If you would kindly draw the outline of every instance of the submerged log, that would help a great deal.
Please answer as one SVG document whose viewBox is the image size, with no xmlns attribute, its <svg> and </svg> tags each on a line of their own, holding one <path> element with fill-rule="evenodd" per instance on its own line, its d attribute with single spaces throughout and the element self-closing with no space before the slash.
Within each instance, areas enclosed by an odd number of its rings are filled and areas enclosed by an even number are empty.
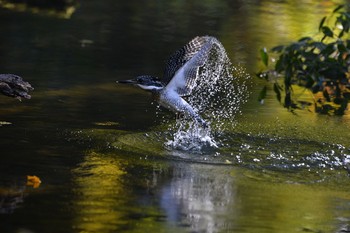
<svg viewBox="0 0 350 233">
<path fill-rule="evenodd" d="M 31 97 L 28 93 L 34 89 L 29 83 L 25 81 L 20 77 L 16 75 L 12 74 L 0 74 L 0 92 L 5 95 L 11 97 L 17 98 L 17 99 L 21 100 L 22 97 L 26 99 L 30 99 Z"/>
</svg>

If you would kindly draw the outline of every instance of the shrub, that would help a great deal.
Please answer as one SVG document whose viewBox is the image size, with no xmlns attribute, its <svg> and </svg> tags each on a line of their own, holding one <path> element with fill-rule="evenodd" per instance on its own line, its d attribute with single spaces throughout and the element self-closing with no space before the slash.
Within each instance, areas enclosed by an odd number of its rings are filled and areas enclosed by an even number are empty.
<svg viewBox="0 0 350 233">
<path fill-rule="evenodd" d="M 349 73 L 350 57 L 350 42 L 349 38 L 350 20 L 350 9 L 349 5 L 341 5 L 334 9 L 330 16 L 326 16 L 321 19 L 319 26 L 319 32 L 314 38 L 310 37 L 304 37 L 288 45 L 280 45 L 271 49 L 271 53 L 277 53 L 278 56 L 273 67 L 269 69 L 269 55 L 266 49 L 261 49 L 260 54 L 262 61 L 267 68 L 267 70 L 258 73 L 257 77 L 273 82 L 273 89 L 278 100 L 287 108 L 292 111 L 300 107 L 300 102 L 292 96 L 293 86 L 296 85 L 303 87 L 311 91 L 314 96 L 314 102 L 305 104 L 314 105 L 317 112 L 329 114 L 343 115 L 347 107 L 350 97 Z M 264 100 L 266 93 L 266 85 L 260 93 L 259 99 Z M 284 93 L 284 101 L 281 100 Z M 283 82 L 280 78 L 283 77 Z M 328 25 L 333 24 L 333 26 Z"/>
</svg>

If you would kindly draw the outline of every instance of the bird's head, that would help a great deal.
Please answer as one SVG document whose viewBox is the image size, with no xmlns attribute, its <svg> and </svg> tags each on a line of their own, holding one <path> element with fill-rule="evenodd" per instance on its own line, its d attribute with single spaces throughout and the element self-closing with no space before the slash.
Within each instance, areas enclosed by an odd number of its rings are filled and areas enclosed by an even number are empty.
<svg viewBox="0 0 350 233">
<path fill-rule="evenodd" d="M 164 88 L 164 86 L 158 78 L 153 76 L 147 75 L 141 75 L 143 76 L 139 76 L 134 79 L 129 80 L 125 80 L 117 81 L 117 83 L 126 84 L 131 84 L 139 87 L 145 90 L 150 91 L 159 91 Z"/>
</svg>

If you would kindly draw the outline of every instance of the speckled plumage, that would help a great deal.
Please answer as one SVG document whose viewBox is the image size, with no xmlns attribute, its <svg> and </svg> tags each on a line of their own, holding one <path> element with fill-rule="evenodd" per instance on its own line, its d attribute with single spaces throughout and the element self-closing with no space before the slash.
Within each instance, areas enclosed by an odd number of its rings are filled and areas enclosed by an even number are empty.
<svg viewBox="0 0 350 233">
<path fill-rule="evenodd" d="M 203 66 L 208 56 L 209 52 L 215 44 L 219 43 L 216 38 L 208 36 L 204 36 L 200 37 L 196 37 L 187 44 L 181 48 L 171 55 L 166 64 L 164 75 L 162 81 L 167 88 L 174 88 L 180 96 L 190 95 L 192 90 L 196 85 L 196 81 L 198 77 L 198 69 Z M 179 76 L 180 71 L 183 71 L 183 76 Z"/>
<path fill-rule="evenodd" d="M 191 117 L 204 126 L 206 126 L 205 122 L 193 108 L 193 107 L 185 101 L 182 97 L 190 95 L 197 84 L 197 80 L 199 76 L 199 68 L 203 66 L 207 60 L 211 49 L 216 45 L 218 46 L 220 42 L 216 38 L 208 36 L 204 36 L 200 37 L 196 37 L 184 46 L 172 54 L 168 60 L 165 67 L 163 79 L 160 80 L 152 76 L 140 76 L 133 80 L 118 81 L 121 83 L 127 83 L 136 85 L 145 90 L 152 92 L 153 96 L 158 102 L 162 106 L 171 110 L 177 113 L 183 113 Z"/>
</svg>

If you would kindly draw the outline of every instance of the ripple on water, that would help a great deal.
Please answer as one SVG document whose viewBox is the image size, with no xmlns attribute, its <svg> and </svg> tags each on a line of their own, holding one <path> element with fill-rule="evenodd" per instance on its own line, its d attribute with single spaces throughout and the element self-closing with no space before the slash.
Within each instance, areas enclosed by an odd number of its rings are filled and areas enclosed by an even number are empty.
<svg viewBox="0 0 350 233">
<path fill-rule="evenodd" d="M 179 147 L 175 149 L 173 145 L 169 145 L 170 132 L 148 132 L 150 133 L 129 134 L 119 137 L 117 141 L 112 144 L 117 148 L 123 148 L 123 150 L 136 151 L 149 155 L 164 157 L 171 159 L 177 159 L 195 162 L 215 164 L 226 164 L 246 167 L 254 169 L 263 169 L 292 172 L 301 170 L 316 171 L 349 169 L 350 155 L 350 150 L 345 147 L 338 144 L 330 144 L 309 140 L 304 140 L 293 138 L 287 138 L 266 136 L 258 135 L 260 136 L 237 133 L 223 133 L 216 137 L 215 145 L 211 145 L 212 141 L 202 142 L 193 142 L 192 145 L 198 143 L 202 144 L 200 148 L 191 148 L 182 142 L 181 145 L 185 145 L 185 149 Z M 203 138 L 199 139 L 190 139 L 193 140 L 203 140 Z"/>
</svg>

